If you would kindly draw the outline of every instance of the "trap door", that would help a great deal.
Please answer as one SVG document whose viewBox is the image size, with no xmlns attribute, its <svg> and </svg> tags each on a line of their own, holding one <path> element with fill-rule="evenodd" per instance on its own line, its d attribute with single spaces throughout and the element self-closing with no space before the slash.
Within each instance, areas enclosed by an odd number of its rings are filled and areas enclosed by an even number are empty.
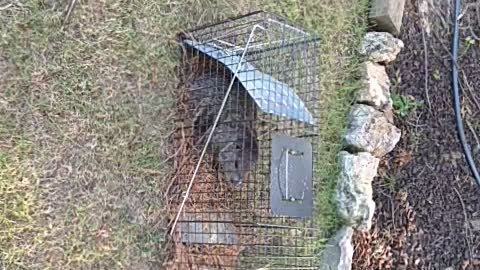
<svg viewBox="0 0 480 270">
<path fill-rule="evenodd" d="M 272 139 L 271 150 L 271 172 L 270 205 L 273 216 L 281 216 L 299 218 L 307 218 L 311 217 L 313 208 L 312 179 L 312 171 L 313 167 L 312 154 L 312 146 L 308 140 L 289 136 L 282 134 L 275 134 Z"/>
</svg>

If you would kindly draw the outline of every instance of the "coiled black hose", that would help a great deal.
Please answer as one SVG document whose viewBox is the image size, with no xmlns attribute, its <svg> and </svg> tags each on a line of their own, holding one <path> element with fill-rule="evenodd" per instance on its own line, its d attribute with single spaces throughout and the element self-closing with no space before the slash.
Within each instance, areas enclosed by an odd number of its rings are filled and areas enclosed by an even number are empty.
<svg viewBox="0 0 480 270">
<path fill-rule="evenodd" d="M 455 118 L 457 129 L 458 136 L 463 149 L 463 151 L 469 167 L 476 182 L 480 189 L 480 176 L 471 152 L 469 147 L 467 143 L 461 115 L 461 111 L 459 91 L 458 76 L 458 69 L 457 62 L 458 58 L 459 36 L 459 26 L 460 4 L 460 0 L 456 0 L 455 5 L 454 30 L 452 50 L 452 80 L 454 103 Z"/>
</svg>

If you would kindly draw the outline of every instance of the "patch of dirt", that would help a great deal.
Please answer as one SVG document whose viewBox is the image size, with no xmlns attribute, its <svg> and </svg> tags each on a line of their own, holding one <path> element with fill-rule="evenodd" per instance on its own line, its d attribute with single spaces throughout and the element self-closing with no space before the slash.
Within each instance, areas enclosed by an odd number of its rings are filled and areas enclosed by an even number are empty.
<svg viewBox="0 0 480 270">
<path fill-rule="evenodd" d="M 457 269 L 480 269 L 480 231 L 474 226 L 480 217 L 480 190 L 474 183 L 462 152 L 457 136 L 452 105 L 450 51 L 453 26 L 452 20 L 453 4 L 452 0 L 441 0 L 429 5 L 428 18 L 430 34 L 422 26 L 425 21 L 418 9 L 419 1 L 407 1 L 401 38 L 406 46 L 393 66 L 388 68 L 394 86 L 392 90 L 394 94 L 412 96 L 419 101 L 423 101 L 423 106 L 404 119 L 396 118 L 396 124 L 402 129 L 403 135 L 396 151 L 383 160 L 380 176 L 374 182 L 375 200 L 377 204 L 374 227 L 368 234 L 356 235 L 356 249 L 354 269 L 446 269 L 450 267 Z M 478 165 L 480 157 L 478 151 L 480 143 L 476 134 L 480 134 L 479 106 L 480 94 L 474 87 L 480 86 L 480 43 L 478 27 L 480 20 L 480 7 L 476 7 L 473 1 L 463 1 L 463 15 L 461 22 L 460 59 L 459 63 L 463 118 L 468 139 Z M 424 86 L 427 78 L 429 87 Z M 425 52 L 428 56 L 425 62 Z"/>
</svg>

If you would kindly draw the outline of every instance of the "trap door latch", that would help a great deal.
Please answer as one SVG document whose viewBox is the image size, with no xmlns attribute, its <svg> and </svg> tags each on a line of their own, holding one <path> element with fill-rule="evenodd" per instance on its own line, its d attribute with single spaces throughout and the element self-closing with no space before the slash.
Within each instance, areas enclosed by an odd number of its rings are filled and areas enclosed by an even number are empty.
<svg viewBox="0 0 480 270">
<path fill-rule="evenodd" d="M 270 203 L 272 214 L 279 216 L 284 216 L 301 218 L 305 218 L 311 216 L 313 207 L 312 180 L 312 171 L 313 167 L 312 154 L 312 147 L 309 141 L 305 139 L 292 137 L 282 134 L 275 134 L 272 139 L 272 145 L 271 176 Z"/>
</svg>

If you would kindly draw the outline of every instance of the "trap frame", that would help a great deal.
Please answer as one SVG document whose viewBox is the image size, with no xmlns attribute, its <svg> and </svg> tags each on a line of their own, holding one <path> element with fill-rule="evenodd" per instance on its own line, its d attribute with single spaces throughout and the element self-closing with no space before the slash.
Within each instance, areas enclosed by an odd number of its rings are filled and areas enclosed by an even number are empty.
<svg viewBox="0 0 480 270">
<path fill-rule="evenodd" d="M 174 137 L 174 147 L 177 153 L 174 163 L 175 171 L 167 191 L 170 209 L 172 254 L 167 266 L 171 269 L 319 269 L 317 243 L 319 237 L 315 197 L 321 181 L 314 172 L 317 167 L 318 124 L 320 84 L 319 71 L 319 38 L 289 24 L 285 19 L 263 11 L 259 11 L 220 22 L 203 26 L 179 35 L 183 55 L 180 71 L 181 82 L 176 98 L 176 131 Z M 311 157 L 297 160 L 300 167 L 292 169 L 290 178 L 271 180 L 277 170 L 285 170 L 287 175 L 293 163 L 288 164 L 288 153 L 271 147 L 276 140 L 289 140 L 294 144 L 310 145 Z M 278 154 L 287 156 L 287 164 L 272 162 Z M 308 213 L 300 217 L 295 214 L 298 209 Z M 302 175 L 303 182 L 294 181 L 296 175 Z M 272 197 L 279 197 L 283 204 L 277 204 Z M 276 196 L 274 192 L 280 192 L 281 196 Z M 290 206 L 290 210 L 281 213 Z M 305 170 L 311 172 L 304 175 Z M 272 206 L 278 210 L 272 211 Z"/>
</svg>

